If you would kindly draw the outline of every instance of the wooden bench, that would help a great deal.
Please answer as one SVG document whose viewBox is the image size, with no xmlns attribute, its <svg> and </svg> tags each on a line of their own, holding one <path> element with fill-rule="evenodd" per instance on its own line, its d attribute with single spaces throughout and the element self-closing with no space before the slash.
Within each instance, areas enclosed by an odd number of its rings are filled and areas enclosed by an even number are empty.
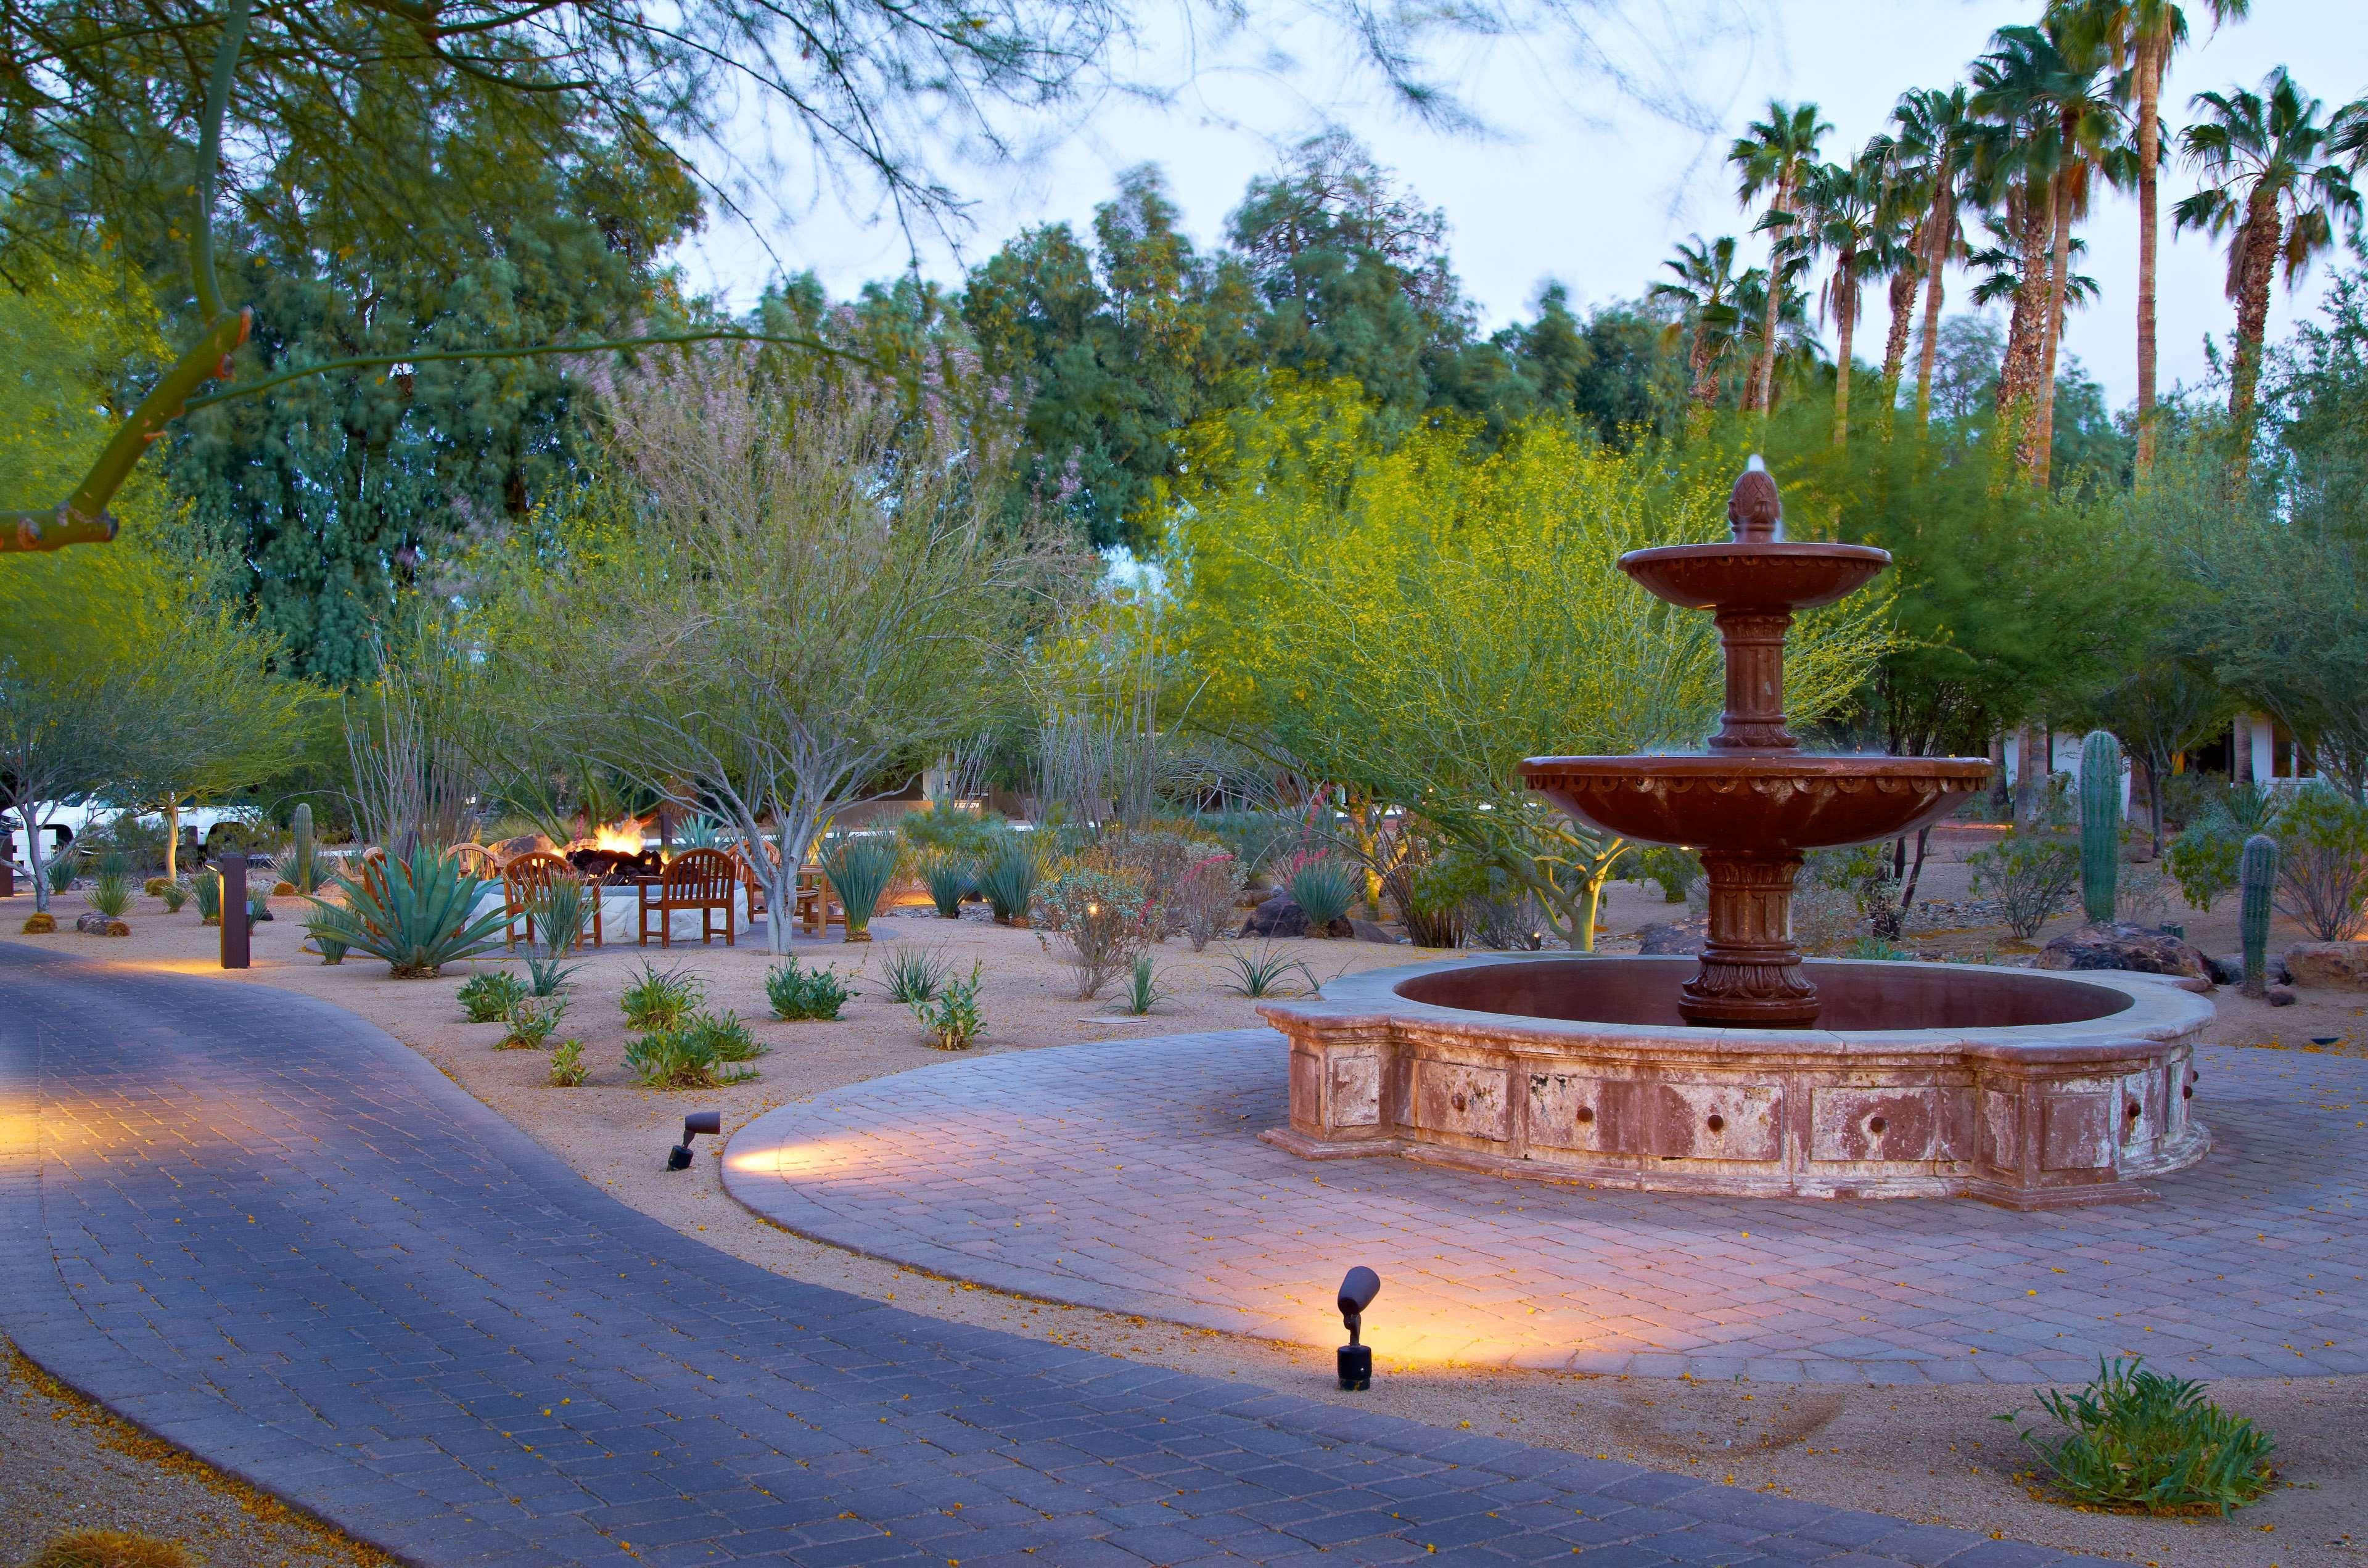
<svg viewBox="0 0 2368 1568">
<path fill-rule="evenodd" d="M 512 858 L 501 869 L 506 917 L 506 946 L 514 950 L 522 921 L 526 941 L 531 946 L 535 940 L 533 906 L 554 881 L 575 876 L 574 866 L 561 856 L 542 851 L 530 851 Z M 596 882 L 586 888 L 591 915 L 589 938 L 594 947 L 604 946 L 600 886 Z M 571 946 L 580 946 L 586 937 L 580 929 Z"/>
<path fill-rule="evenodd" d="M 671 946 L 671 916 L 676 911 L 700 911 L 702 946 L 714 936 L 713 915 L 719 910 L 723 916 L 723 931 L 727 946 L 736 946 L 732 895 L 740 879 L 734 858 L 716 849 L 694 849 L 678 856 L 666 866 L 661 880 L 639 885 L 639 944 L 645 947 L 651 932 L 651 916 L 656 914 L 662 948 Z"/>
</svg>

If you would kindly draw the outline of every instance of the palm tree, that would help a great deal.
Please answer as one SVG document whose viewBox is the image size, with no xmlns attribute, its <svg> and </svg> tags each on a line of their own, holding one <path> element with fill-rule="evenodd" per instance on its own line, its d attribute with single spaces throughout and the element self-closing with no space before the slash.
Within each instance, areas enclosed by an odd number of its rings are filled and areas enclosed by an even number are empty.
<svg viewBox="0 0 2368 1568">
<path fill-rule="evenodd" d="M 2058 0 L 2051 9 L 2069 14 L 2071 23 L 2100 40 L 2116 67 L 2128 67 L 2119 85 L 2123 102 L 2134 97 L 2135 183 L 2140 212 L 2136 332 L 2137 380 L 2136 475 L 2142 483 L 2150 471 L 2156 444 L 2158 191 L 2161 133 L 2160 88 L 2171 55 L 2188 36 L 2187 19 L 2174 0 Z M 2215 27 L 2248 15 L 2250 0 L 2204 0 Z"/>
<path fill-rule="evenodd" d="M 1677 254 L 1662 267 L 1676 275 L 1676 281 L 1656 281 L 1648 288 L 1648 298 L 1676 303 L 1684 313 L 1670 332 L 1689 331 L 1690 401 L 1705 410 L 1716 402 L 1719 363 L 1732 353 L 1741 335 L 1742 324 L 1736 302 L 1739 279 L 1733 271 L 1737 241 L 1729 235 L 1706 243 L 1697 233 L 1677 247 Z"/>
<path fill-rule="evenodd" d="M 1737 168 L 1738 203 L 1748 209 L 1764 191 L 1770 199 L 1758 226 L 1771 233 L 1770 272 L 1781 279 L 1798 247 L 1798 238 L 1789 233 L 1801 178 L 1816 159 L 1819 138 L 1833 128 L 1819 118 L 1816 104 L 1791 106 L 1771 99 L 1766 119 L 1752 122 L 1730 148 L 1727 161 Z M 1760 332 L 1760 352 L 1746 392 L 1744 407 L 1767 412 L 1771 405 L 1775 366 L 1771 347 L 1778 340 L 1778 307 L 1783 291 L 1782 288 L 1766 292 Z"/>
<path fill-rule="evenodd" d="M 2038 324 L 2039 338 L 2032 412 L 2024 460 L 2034 483 L 2045 483 L 2050 469 L 2055 381 L 2073 221 L 2086 210 L 2092 177 L 2116 144 L 2121 119 L 2112 101 L 2113 78 L 2103 41 L 2072 24 L 2067 12 L 2052 12 L 2043 26 L 2001 28 L 1993 36 L 1996 46 L 1977 67 L 1975 107 L 2008 122 L 2028 125 L 2048 147 L 2046 206 L 2049 262 Z"/>
<path fill-rule="evenodd" d="M 1973 119 L 1967 88 L 1961 84 L 1949 89 L 1918 89 L 1903 96 L 1893 115 L 1904 196 L 1911 193 L 1923 210 L 1916 233 L 1916 267 L 1924 283 L 1922 340 L 1919 352 L 1917 415 L 1919 425 L 1929 421 L 1947 263 L 1964 250 L 1961 211 L 1973 161 Z"/>
<path fill-rule="evenodd" d="M 2248 463 L 2258 378 L 2272 277 L 2282 266 L 2290 290 L 2317 254 L 2333 244 L 2338 220 L 2357 232 L 2362 209 L 2338 132 L 2349 127 L 2345 115 L 2334 125 L 2323 117 L 2321 100 L 2307 97 L 2281 65 L 2265 77 L 2262 92 L 2199 93 L 2191 103 L 2203 116 L 2182 133 L 2182 152 L 2201 171 L 2205 186 L 2174 207 L 2174 226 L 2230 235 L 2226 294 L 2237 304 L 2237 333 L 2231 376 L 2230 415 L 2237 446 L 2234 461 L 2240 474 Z"/>
<path fill-rule="evenodd" d="M 1969 295 L 1974 304 L 1986 305 L 2017 298 L 2025 289 L 2023 271 L 2028 255 L 2008 224 L 1994 216 L 1984 219 L 1984 229 L 1992 243 L 1984 246 L 1969 248 L 1964 258 L 1967 266 L 1981 275 Z M 2100 290 L 2095 277 L 2072 270 L 2065 280 L 2064 299 L 2066 308 L 2089 305 L 2098 298 Z M 2085 240 L 2075 236 L 2068 246 L 2067 264 L 2076 267 L 2089 249 Z"/>
<path fill-rule="evenodd" d="M 1749 268 L 1736 278 L 1736 298 L 1739 326 L 1738 346 L 1750 350 L 1753 374 L 1766 373 L 1769 411 L 1772 412 L 1777 388 L 1811 373 L 1823 359 L 1822 343 L 1810 325 L 1807 297 L 1800 283 L 1808 272 L 1809 259 L 1796 251 L 1789 254 L 1778 277 L 1776 296 L 1771 308 L 1766 269 Z M 1777 323 L 1773 340 L 1765 336 L 1765 323 L 1771 318 Z"/>
<path fill-rule="evenodd" d="M 1854 334 L 1861 299 L 1861 266 L 1881 240 L 1884 149 L 1878 142 L 1848 165 L 1830 164 L 1812 165 L 1802 178 L 1798 214 L 1793 224 L 1806 253 L 1833 256 L 1833 268 L 1820 301 L 1836 322 L 1837 346 L 1833 445 L 1847 445 Z"/>
</svg>

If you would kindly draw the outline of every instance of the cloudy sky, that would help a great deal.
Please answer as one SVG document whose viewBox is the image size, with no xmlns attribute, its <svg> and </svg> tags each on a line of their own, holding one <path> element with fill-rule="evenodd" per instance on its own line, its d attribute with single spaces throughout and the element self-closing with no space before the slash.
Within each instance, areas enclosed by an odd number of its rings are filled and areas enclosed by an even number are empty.
<svg viewBox="0 0 2368 1568">
<path fill-rule="evenodd" d="M 1129 75 L 1180 85 L 1163 104 L 1103 93 L 1057 124 L 1037 125 L 1038 149 L 1016 163 L 983 164 L 949 154 L 939 168 L 972 205 L 953 235 L 921 234 L 917 260 L 925 274 L 952 281 L 1018 227 L 1063 219 L 1083 228 L 1121 169 L 1146 161 L 1162 166 L 1195 239 L 1213 244 L 1249 176 L 1273 167 L 1281 149 L 1331 122 L 1351 130 L 1450 221 L 1452 260 L 1489 328 L 1525 313 L 1546 280 L 1560 279 L 1582 303 L 1637 295 L 1679 239 L 1746 231 L 1721 154 L 1726 142 L 1772 97 L 1815 100 L 1835 127 L 1829 157 L 1880 130 L 1901 90 L 1957 81 L 1997 27 L 2032 19 L 2036 0 L 1580 0 L 1569 8 L 1592 17 L 1590 48 L 1626 74 L 1626 88 L 1583 62 L 1568 36 L 1464 47 L 1442 63 L 1485 126 L 1460 133 L 1423 127 L 1392 106 L 1371 80 L 1340 64 L 1338 39 L 1309 24 L 1254 42 L 1201 40 L 1189 69 L 1184 28 L 1170 15 L 1136 38 Z M 813 269 L 837 293 L 903 269 L 915 255 L 905 231 L 864 201 L 799 191 L 792 176 L 787 199 L 759 207 L 761 232 L 719 223 L 682 256 L 690 282 L 745 305 L 781 262 Z M 2175 131 L 2192 92 L 2258 81 L 2279 62 L 2330 105 L 2368 92 L 2368 6 L 2360 0 L 2254 0 L 2250 19 L 2211 33 L 2203 0 L 2188 0 L 2199 34 L 2175 62 L 2163 102 Z M 2135 203 L 2109 194 L 2083 231 L 2102 298 L 2071 321 L 2067 343 L 2119 404 L 2134 395 Z M 2169 204 L 2192 186 L 2183 169 L 2165 182 L 2161 306 L 2163 383 L 2204 377 L 2203 336 L 2230 327 L 2220 253 L 2206 236 L 2169 237 Z M 2273 337 L 2317 298 L 2324 262 L 2300 293 L 2272 305 Z"/>
</svg>

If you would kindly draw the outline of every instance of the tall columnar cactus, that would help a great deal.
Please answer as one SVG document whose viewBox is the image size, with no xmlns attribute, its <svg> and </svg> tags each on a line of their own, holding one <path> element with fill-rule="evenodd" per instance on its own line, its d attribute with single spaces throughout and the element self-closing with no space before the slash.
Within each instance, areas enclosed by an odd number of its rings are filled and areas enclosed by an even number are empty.
<svg viewBox="0 0 2368 1568">
<path fill-rule="evenodd" d="M 2246 840 L 2239 863 L 2239 883 L 2241 897 L 2240 925 L 2244 970 L 2242 993 L 2257 1000 L 2265 994 L 2268 939 L 2279 856 L 2278 843 L 2267 835 L 2256 834 Z"/>
<path fill-rule="evenodd" d="M 318 890 L 312 808 L 308 803 L 301 802 L 295 806 L 292 815 L 292 881 L 300 892 L 310 895 Z"/>
<path fill-rule="evenodd" d="M 2114 735 L 2100 730 L 2090 732 L 2083 743 L 2079 782 L 2081 879 L 2084 910 L 2090 922 L 2111 922 L 2115 915 L 2122 818 L 2122 750 Z"/>
</svg>

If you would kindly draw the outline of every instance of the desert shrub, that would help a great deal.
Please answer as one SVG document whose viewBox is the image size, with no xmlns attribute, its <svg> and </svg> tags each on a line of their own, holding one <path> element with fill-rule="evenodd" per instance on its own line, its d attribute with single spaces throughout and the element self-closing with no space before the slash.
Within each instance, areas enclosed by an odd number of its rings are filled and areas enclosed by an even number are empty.
<svg viewBox="0 0 2368 1568">
<path fill-rule="evenodd" d="M 768 998 L 775 1017 L 789 1021 L 836 1020 L 851 994 L 834 969 L 802 970 L 794 957 L 768 971 L 766 982 Z"/>
<path fill-rule="evenodd" d="M 1471 937 L 1476 946 L 1489 950 L 1542 950 L 1548 922 L 1545 910 L 1535 894 L 1520 887 L 1498 871 L 1489 874 L 1489 891 L 1468 900 L 1465 906 Z"/>
<path fill-rule="evenodd" d="M 2158 866 L 2135 865 L 2123 869 L 2117 896 L 2117 919 L 2144 926 L 2158 926 L 2169 913 L 2173 879 Z"/>
<path fill-rule="evenodd" d="M 1269 942 L 1246 951 L 1235 950 L 1224 955 L 1234 974 L 1224 986 L 1234 994 L 1247 998 L 1309 994 L 1320 989 L 1320 983 L 1304 960 L 1293 958 L 1286 951 Z"/>
<path fill-rule="evenodd" d="M 1486 897 L 1491 890 L 1486 865 L 1469 855 L 1450 849 L 1398 869 L 1389 881 L 1410 940 L 1417 947 L 1452 949 L 1463 948 L 1468 935 L 1473 900 Z"/>
<path fill-rule="evenodd" d="M 1978 897 L 1986 893 L 1998 902 L 2004 921 L 2014 938 L 2027 940 L 2065 906 L 2078 883 L 2080 870 L 2078 846 L 2065 835 L 2043 829 L 2013 832 L 1991 847 L 1968 856 L 1972 892 Z"/>
<path fill-rule="evenodd" d="M 973 862 L 990 853 L 1004 831 L 1004 820 L 995 813 L 973 813 L 959 807 L 932 804 L 905 813 L 898 824 L 898 835 L 914 858 L 920 861 L 933 856 L 950 857 L 962 863 Z"/>
<path fill-rule="evenodd" d="M 106 1529 L 77 1529 L 55 1538 L 26 1562 L 26 1568 L 195 1568 L 196 1561 L 181 1545 L 141 1533 Z"/>
<path fill-rule="evenodd" d="M 1648 846 L 1637 853 L 1629 864 L 1633 880 L 1658 886 L 1666 903 L 1675 904 L 1685 903 L 1690 888 L 1703 875 L 1699 858 L 1691 850 L 1671 846 Z"/>
<path fill-rule="evenodd" d="M 507 1032 L 495 1043 L 495 1050 L 541 1049 L 553 1033 L 567 1009 L 568 1004 L 564 998 L 549 997 L 541 999 L 521 998 L 513 1003 L 507 1015 Z"/>
<path fill-rule="evenodd" d="M 94 824 L 76 842 L 76 848 L 97 860 L 114 856 L 109 864 L 128 876 L 142 876 L 164 868 L 166 836 L 161 815 L 153 823 L 134 813 L 124 811 L 99 824 Z"/>
<path fill-rule="evenodd" d="M 573 1038 L 560 1041 L 553 1049 L 551 1056 L 547 1081 L 551 1087 L 580 1087 L 588 1080 L 589 1071 L 584 1061 L 581 1041 Z"/>
<path fill-rule="evenodd" d="M 1174 913 L 1178 931 L 1188 938 L 1196 952 L 1204 949 L 1210 941 L 1231 932 L 1236 924 L 1239 899 L 1247 879 L 1240 861 L 1228 850 L 1204 856 L 1186 866 L 1162 903 Z"/>
<path fill-rule="evenodd" d="M 2317 941 L 2352 940 L 2363 926 L 2363 904 L 2368 904 L 2368 810 L 2332 788 L 2312 783 L 2294 792 L 2270 831 L 2279 843 L 2277 909 L 2306 928 Z"/>
<path fill-rule="evenodd" d="M 821 858 L 821 865 L 844 911 L 848 940 L 867 938 L 870 922 L 895 878 L 901 858 L 900 847 L 892 837 L 850 835 L 839 836 L 826 846 Z"/>
<path fill-rule="evenodd" d="M 527 984 L 516 975 L 505 971 L 489 971 L 473 974 L 460 986 L 455 994 L 469 1021 L 479 1023 L 499 1022 L 507 1018 L 515 1006 L 530 994 Z"/>
<path fill-rule="evenodd" d="M 749 1061 L 767 1053 L 768 1048 L 757 1041 L 734 1011 L 727 1010 L 720 1016 L 702 1011 L 690 1014 L 677 1028 L 700 1040 L 720 1062 L 734 1063 Z"/>
<path fill-rule="evenodd" d="M 629 1042 L 624 1052 L 625 1065 L 643 1086 L 666 1089 L 710 1088 L 749 1080 L 757 1075 L 752 1070 L 733 1066 L 720 1052 L 728 1037 L 700 1014 L 683 1017 L 669 1027 L 650 1029 Z"/>
<path fill-rule="evenodd" d="M 1127 986 L 1120 1004 L 1122 1011 L 1132 1016 L 1142 1017 L 1149 1014 L 1159 1003 L 1171 997 L 1173 993 L 1159 984 L 1154 955 L 1146 950 L 1136 955 L 1129 973 Z"/>
<path fill-rule="evenodd" d="M 1351 869 L 1326 858 L 1307 858 L 1292 867 L 1285 879 L 1285 887 L 1306 917 L 1308 935 L 1324 937 L 1334 922 L 1343 919 L 1358 895 L 1358 880 Z"/>
<path fill-rule="evenodd" d="M 968 857 L 948 850 L 927 851 L 918 861 L 920 875 L 938 915 L 948 920 L 959 919 L 962 902 L 974 892 L 975 862 Z"/>
<path fill-rule="evenodd" d="M 1276 812 L 1242 811 L 1201 813 L 1194 819 L 1197 830 L 1224 846 L 1243 868 L 1246 880 L 1254 883 L 1298 836 L 1302 826 L 1297 816 Z"/>
<path fill-rule="evenodd" d="M 951 974 L 951 958 L 928 947 L 898 945 L 886 957 L 883 971 L 888 1001 L 905 1004 L 931 1001 Z"/>
<path fill-rule="evenodd" d="M 87 899 L 92 909 L 112 920 L 120 918 L 131 905 L 133 892 L 129 877 L 120 872 L 102 872 L 96 880 Z"/>
<path fill-rule="evenodd" d="M 2161 1514 L 2211 1511 L 2223 1515 L 2260 1497 L 2273 1476 L 2267 1460 L 2275 1445 L 2247 1418 L 2232 1415 L 2206 1398 L 2202 1384 L 2146 1371 L 2140 1361 L 2116 1359 L 2082 1391 L 2067 1395 L 2047 1390 L 2039 1399 L 2064 1434 L 2055 1442 L 2029 1429 L 2017 1433 L 2054 1474 L 2056 1484 L 2072 1501 L 2089 1506 Z"/>
<path fill-rule="evenodd" d="M 1188 871 L 1206 858 L 1212 846 L 1176 831 L 1162 829 L 1134 829 L 1106 835 L 1100 847 L 1110 869 L 1133 878 L 1144 888 L 1151 905 L 1148 916 L 1155 940 L 1164 940 L 1185 930 L 1186 920 L 1177 894 Z"/>
<path fill-rule="evenodd" d="M 1141 884 L 1133 879 L 1101 871 L 1073 869 L 1047 881 L 1037 900 L 1041 924 L 1052 936 L 1044 943 L 1067 963 L 1076 977 L 1078 999 L 1092 999 L 1111 978 L 1123 971 L 1152 941 L 1150 903 Z"/>
<path fill-rule="evenodd" d="M 2215 900 L 2237 886 L 2243 843 L 2255 833 L 2273 832 L 2283 803 L 2278 792 L 2256 783 L 2236 783 L 2203 798 L 2184 830 L 2166 847 L 2165 861 L 2190 907 L 2208 913 Z"/>
<path fill-rule="evenodd" d="M 174 880 L 161 875 L 148 877 L 142 885 L 142 891 L 149 896 L 165 897 L 169 890 L 176 889 L 178 885 Z"/>
<path fill-rule="evenodd" d="M 340 876 L 335 885 L 343 903 L 310 897 L 309 930 L 342 942 L 350 949 L 386 960 L 394 977 L 433 977 L 444 964 L 480 955 L 498 946 L 505 917 L 498 902 L 484 915 L 472 915 L 485 883 L 439 851 L 423 845 L 404 859 L 390 857 L 381 869 L 359 880 Z"/>
<path fill-rule="evenodd" d="M 976 890 L 987 902 L 996 923 L 1008 925 L 1029 918 L 1042 869 L 1041 851 L 1030 836 L 1007 832 L 979 863 L 975 875 Z"/>
<path fill-rule="evenodd" d="M 629 1028 L 638 1031 L 669 1028 L 688 1015 L 703 996 L 703 985 L 698 978 L 681 971 L 660 971 L 644 960 L 641 973 L 620 993 L 620 1005 Z"/>
<path fill-rule="evenodd" d="M 953 1051 L 968 1049 L 984 1030 L 984 1015 L 978 1000 L 983 983 L 980 963 L 976 960 L 967 979 L 946 981 L 932 1001 L 912 1003 L 912 1011 L 936 1049 Z"/>
<path fill-rule="evenodd" d="M 163 885 L 154 891 L 163 903 L 167 913 L 177 913 L 188 901 L 190 894 L 188 887 L 181 881 L 160 880 Z"/>
</svg>

